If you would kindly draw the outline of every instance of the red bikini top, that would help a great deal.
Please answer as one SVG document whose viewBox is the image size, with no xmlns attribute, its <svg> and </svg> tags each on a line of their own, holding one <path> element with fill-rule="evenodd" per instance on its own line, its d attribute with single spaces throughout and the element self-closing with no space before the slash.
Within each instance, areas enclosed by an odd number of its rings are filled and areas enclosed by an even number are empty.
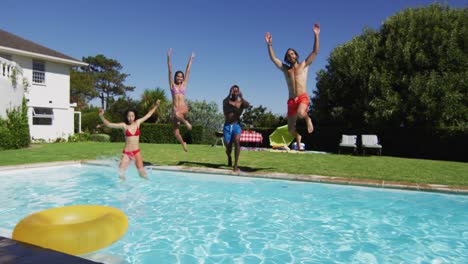
<svg viewBox="0 0 468 264">
<path fill-rule="evenodd" d="M 138 126 L 134 134 L 131 133 L 128 128 L 125 130 L 125 135 L 126 137 L 135 136 L 139 136 L 140 134 L 140 130 Z"/>
</svg>

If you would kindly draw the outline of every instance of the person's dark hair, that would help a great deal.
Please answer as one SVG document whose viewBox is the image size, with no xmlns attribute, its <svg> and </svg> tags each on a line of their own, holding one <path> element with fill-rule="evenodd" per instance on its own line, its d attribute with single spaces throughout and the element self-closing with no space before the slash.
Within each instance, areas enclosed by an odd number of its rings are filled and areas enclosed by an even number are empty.
<svg viewBox="0 0 468 264">
<path fill-rule="evenodd" d="M 181 73 L 183 77 L 183 79 L 185 79 L 185 75 L 182 71 L 178 70 L 180 71 L 176 71 L 174 75 L 174 84 L 176 82 L 176 78 L 179 73 Z"/>
<path fill-rule="evenodd" d="M 286 52 L 284 56 L 284 61 L 286 65 L 291 66 L 291 62 L 289 61 L 288 54 L 288 53 L 291 49 L 295 54 L 297 58 L 297 60 L 299 59 L 299 55 L 293 48 L 289 48 Z"/>
<path fill-rule="evenodd" d="M 238 85 L 232 85 L 229 91 L 227 98 L 229 99 L 231 95 L 233 89 L 235 88 L 240 89 Z"/>
<path fill-rule="evenodd" d="M 129 120 L 128 122 L 127 116 L 129 112 L 133 112 L 135 116 L 135 121 L 137 118 L 137 113 L 135 109 L 127 109 L 124 114 L 124 122 L 128 125 L 130 125 Z"/>
</svg>

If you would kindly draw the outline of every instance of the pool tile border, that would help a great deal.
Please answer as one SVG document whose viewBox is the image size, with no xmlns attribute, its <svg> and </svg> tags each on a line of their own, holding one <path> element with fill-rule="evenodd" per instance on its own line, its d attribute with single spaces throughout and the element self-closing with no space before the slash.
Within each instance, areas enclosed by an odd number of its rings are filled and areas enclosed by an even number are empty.
<svg viewBox="0 0 468 264">
<path fill-rule="evenodd" d="M 153 170 L 174 171 L 178 171 L 195 173 L 214 174 L 221 174 L 231 176 L 252 177 L 257 178 L 276 179 L 311 182 L 347 185 L 394 189 L 434 192 L 468 195 L 468 186 L 456 186 L 436 184 L 422 184 L 405 182 L 401 182 L 378 180 L 372 180 L 357 178 L 351 178 L 328 176 L 279 173 L 255 173 L 245 172 L 235 173 L 231 170 L 196 167 L 176 166 L 150 165 L 152 166 L 145 166 Z M 109 166 L 109 162 L 98 160 L 79 160 L 75 161 L 70 161 L 28 164 L 8 166 L 0 166 L 0 172 L 10 170 L 33 168 L 79 164 L 95 165 L 104 166 Z"/>
</svg>

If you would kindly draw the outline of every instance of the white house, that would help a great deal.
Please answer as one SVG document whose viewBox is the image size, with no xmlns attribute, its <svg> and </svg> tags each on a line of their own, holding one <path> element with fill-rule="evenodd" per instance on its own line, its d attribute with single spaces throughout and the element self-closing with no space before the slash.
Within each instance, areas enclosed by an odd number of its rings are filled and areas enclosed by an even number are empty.
<svg viewBox="0 0 468 264">
<path fill-rule="evenodd" d="M 76 103 L 70 103 L 70 69 L 74 66 L 88 66 L 83 62 L 0 29 L 0 117 L 5 118 L 7 109 L 20 106 L 24 95 L 27 101 L 30 132 L 33 141 L 38 140 L 53 141 L 59 138 L 65 139 L 74 134 L 74 109 Z"/>
</svg>

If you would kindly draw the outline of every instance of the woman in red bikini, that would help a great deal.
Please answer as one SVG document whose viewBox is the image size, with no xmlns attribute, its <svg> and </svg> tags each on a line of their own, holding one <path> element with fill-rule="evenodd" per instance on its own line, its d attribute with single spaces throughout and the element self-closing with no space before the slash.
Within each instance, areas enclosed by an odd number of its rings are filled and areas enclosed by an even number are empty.
<svg viewBox="0 0 468 264">
<path fill-rule="evenodd" d="M 173 108 L 172 117 L 174 128 L 174 134 L 178 141 L 182 144 L 183 150 L 187 152 L 187 146 L 180 133 L 179 127 L 181 122 L 186 125 L 187 129 L 192 130 L 192 125 L 185 119 L 184 115 L 188 113 L 188 107 L 185 101 L 185 94 L 191 66 L 194 55 L 192 52 L 186 68 L 185 75 L 182 71 L 178 71 L 174 74 L 174 78 L 172 80 L 172 72 L 171 55 L 172 49 L 169 49 L 167 56 L 168 71 L 170 90 L 172 95 L 173 103 Z"/>
<path fill-rule="evenodd" d="M 125 180 L 125 172 L 131 160 L 135 160 L 135 164 L 141 177 L 148 179 L 145 171 L 143 165 L 143 160 L 139 148 L 140 124 L 144 122 L 153 115 L 155 111 L 158 107 L 160 103 L 158 99 L 155 105 L 144 117 L 136 120 L 136 114 L 134 110 L 127 110 L 125 117 L 125 122 L 119 123 L 112 123 L 107 120 L 104 116 L 104 111 L 102 108 L 99 112 L 99 116 L 102 121 L 104 125 L 110 128 L 123 129 L 125 136 L 125 145 L 119 167 L 119 175 L 120 179 Z"/>
</svg>

